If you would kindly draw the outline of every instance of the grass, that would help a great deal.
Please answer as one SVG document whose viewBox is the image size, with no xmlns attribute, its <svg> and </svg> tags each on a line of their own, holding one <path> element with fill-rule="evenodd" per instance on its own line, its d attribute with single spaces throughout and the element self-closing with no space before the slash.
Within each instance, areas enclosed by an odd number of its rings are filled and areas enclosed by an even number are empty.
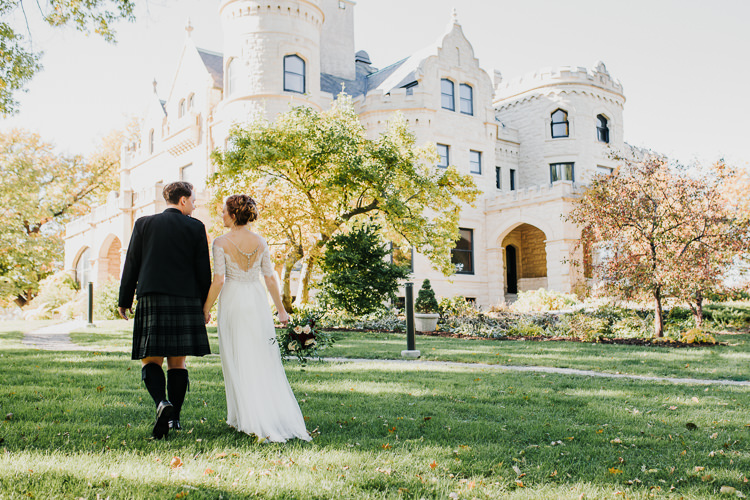
<svg viewBox="0 0 750 500">
<path fill-rule="evenodd" d="M 77 342 L 95 342 L 101 352 L 49 352 L 23 348 L 17 334 L 23 327 L 0 328 L 0 415 L 13 414 L 0 422 L 0 498 L 281 498 L 450 498 L 590 498 L 729 498 L 718 493 L 721 486 L 731 486 L 749 496 L 750 454 L 748 445 L 750 389 L 742 387 L 704 386 L 514 372 L 471 366 L 392 365 L 376 361 L 360 364 L 311 362 L 303 369 L 295 362 L 286 363 L 287 374 L 315 439 L 310 443 L 260 444 L 225 425 L 225 401 L 219 357 L 190 358 L 191 388 L 183 414 L 184 431 L 160 442 L 148 439 L 154 406 L 142 386 L 138 364 L 128 359 L 127 330 L 113 322 L 104 333 L 81 332 L 72 335 Z M 442 356 L 466 356 L 470 341 L 418 337 L 417 348 L 443 350 Z M 390 336 L 368 346 L 360 334 L 347 335 L 336 348 L 344 351 L 347 342 L 367 353 L 380 343 L 400 351 L 404 336 Z M 628 348 L 627 353 L 640 351 L 671 356 L 673 349 Z M 574 363 L 578 351 L 584 363 L 587 351 L 572 350 L 560 359 Z M 499 342 L 491 346 L 518 349 L 531 343 Z M 182 467 L 169 467 L 173 457 L 180 457 Z M 560 348 L 559 343 L 542 343 L 541 347 Z M 742 353 L 744 347 L 726 347 Z"/>
</svg>

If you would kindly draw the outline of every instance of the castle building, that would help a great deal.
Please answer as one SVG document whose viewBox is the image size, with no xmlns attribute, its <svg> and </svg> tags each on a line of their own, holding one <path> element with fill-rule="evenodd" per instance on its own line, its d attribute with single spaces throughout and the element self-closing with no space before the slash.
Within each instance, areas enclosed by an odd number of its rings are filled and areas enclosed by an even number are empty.
<svg viewBox="0 0 750 500">
<path fill-rule="evenodd" d="M 596 174 L 610 172 L 616 167 L 608 152 L 629 150 L 623 139 L 623 89 L 600 61 L 593 68 L 567 67 L 544 70 L 513 80 L 505 80 L 497 70 L 490 76 L 481 66 L 454 13 L 445 34 L 431 46 L 383 68 L 374 68 L 366 51 L 355 52 L 353 20 L 355 3 L 347 0 L 220 0 L 218 8 L 224 35 L 223 54 L 196 48 L 188 31 L 175 76 L 163 98 L 155 91 L 142 123 L 140 140 L 123 150 L 120 192 L 111 194 L 105 203 L 66 226 L 65 265 L 82 282 L 118 279 L 135 219 L 163 211 L 162 185 L 178 179 L 195 184 L 200 207 L 194 215 L 210 226 L 206 178 L 215 170 L 210 158 L 211 151 L 225 147 L 231 126 L 263 117 L 272 120 L 291 106 L 305 105 L 320 110 L 327 108 L 342 89 L 352 96 L 361 121 L 373 138 L 386 129 L 388 119 L 397 111 L 402 113 L 419 143 L 434 141 L 441 159 L 435 169 L 453 165 L 472 176 L 482 193 L 473 207 L 465 207 L 460 217 L 460 237 L 452 256 L 458 273 L 448 278 L 433 270 L 426 257 L 415 252 L 411 257 L 415 283 L 429 277 L 438 296 L 464 295 L 483 307 L 503 303 L 519 292 L 541 288 L 570 292 L 582 281 L 581 273 L 567 262 L 575 255 L 581 230 L 564 219 L 581 188 Z"/>
</svg>

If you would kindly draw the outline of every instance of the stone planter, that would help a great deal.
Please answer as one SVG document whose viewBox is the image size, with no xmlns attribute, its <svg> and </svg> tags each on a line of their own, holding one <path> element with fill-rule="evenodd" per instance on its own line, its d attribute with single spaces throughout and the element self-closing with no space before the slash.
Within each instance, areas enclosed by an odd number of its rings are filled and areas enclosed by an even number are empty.
<svg viewBox="0 0 750 500">
<path fill-rule="evenodd" d="M 435 313 L 414 313 L 415 321 L 415 330 L 422 332 L 431 332 L 437 330 L 437 323 L 439 318 L 439 314 Z"/>
</svg>

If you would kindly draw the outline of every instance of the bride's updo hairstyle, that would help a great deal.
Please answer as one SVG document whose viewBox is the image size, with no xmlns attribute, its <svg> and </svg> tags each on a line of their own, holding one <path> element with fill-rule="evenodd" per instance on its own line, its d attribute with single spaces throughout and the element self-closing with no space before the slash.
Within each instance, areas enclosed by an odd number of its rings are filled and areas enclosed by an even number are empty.
<svg viewBox="0 0 750 500">
<path fill-rule="evenodd" d="M 258 217 L 258 213 L 256 203 L 250 196 L 243 194 L 235 194 L 228 197 L 225 203 L 227 208 L 227 212 L 233 217 L 236 225 L 239 226 L 243 226 L 250 222 L 255 221 Z"/>
</svg>

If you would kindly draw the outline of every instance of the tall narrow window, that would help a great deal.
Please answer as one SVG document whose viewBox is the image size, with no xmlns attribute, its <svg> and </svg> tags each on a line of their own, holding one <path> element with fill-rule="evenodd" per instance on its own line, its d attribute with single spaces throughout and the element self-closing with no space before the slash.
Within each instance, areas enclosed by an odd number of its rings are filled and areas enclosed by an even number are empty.
<svg viewBox="0 0 750 500">
<path fill-rule="evenodd" d="M 284 90 L 299 93 L 305 93 L 305 63 L 303 59 L 296 55 L 289 55 L 284 57 Z"/>
<path fill-rule="evenodd" d="M 455 111 L 454 87 L 454 83 L 450 80 L 446 79 L 441 79 L 441 107 L 448 110 Z"/>
<path fill-rule="evenodd" d="M 153 154 L 154 150 L 154 129 L 151 129 L 149 133 L 148 142 L 148 150 L 149 154 Z"/>
<path fill-rule="evenodd" d="M 437 150 L 440 158 L 439 161 L 438 166 L 442 168 L 447 168 L 450 163 L 449 153 L 450 155 L 450 149 L 448 145 L 441 144 L 437 144 Z"/>
<path fill-rule="evenodd" d="M 186 103 L 185 99 L 181 99 L 179 102 L 178 109 L 178 118 L 180 118 L 184 116 L 186 112 Z"/>
<path fill-rule="evenodd" d="M 501 171 L 501 167 L 497 166 L 496 165 L 495 172 L 495 180 L 496 188 L 498 189 L 502 189 Z"/>
<path fill-rule="evenodd" d="M 512 191 L 516 190 L 516 170 L 514 169 L 509 169 L 509 190 Z"/>
<path fill-rule="evenodd" d="M 552 138 L 569 137 L 569 130 L 568 113 L 561 109 L 558 109 L 551 114 L 551 134 Z"/>
<path fill-rule="evenodd" d="M 597 138 L 599 142 L 609 143 L 609 133 L 608 122 L 607 118 L 603 115 L 599 114 L 597 117 Z"/>
<path fill-rule="evenodd" d="M 470 173 L 478 174 L 482 174 L 481 161 L 481 152 L 470 150 Z"/>
<path fill-rule="evenodd" d="M 187 108 L 188 110 L 192 110 L 194 107 L 194 94 L 190 94 L 187 101 Z"/>
<path fill-rule="evenodd" d="M 550 164 L 550 183 L 561 180 L 574 181 L 574 162 L 565 162 L 563 163 L 556 163 Z"/>
<path fill-rule="evenodd" d="M 230 96 L 234 94 L 239 90 L 240 86 L 240 62 L 236 59 L 231 59 L 227 66 L 227 95 Z"/>
<path fill-rule="evenodd" d="M 460 237 L 456 244 L 455 248 L 451 250 L 451 261 L 455 266 L 457 274 L 474 274 L 473 265 L 473 230 L 469 229 L 459 228 Z"/>
<path fill-rule="evenodd" d="M 460 84 L 460 109 L 461 113 L 469 115 L 473 115 L 473 91 L 472 87 L 466 84 Z"/>
</svg>

